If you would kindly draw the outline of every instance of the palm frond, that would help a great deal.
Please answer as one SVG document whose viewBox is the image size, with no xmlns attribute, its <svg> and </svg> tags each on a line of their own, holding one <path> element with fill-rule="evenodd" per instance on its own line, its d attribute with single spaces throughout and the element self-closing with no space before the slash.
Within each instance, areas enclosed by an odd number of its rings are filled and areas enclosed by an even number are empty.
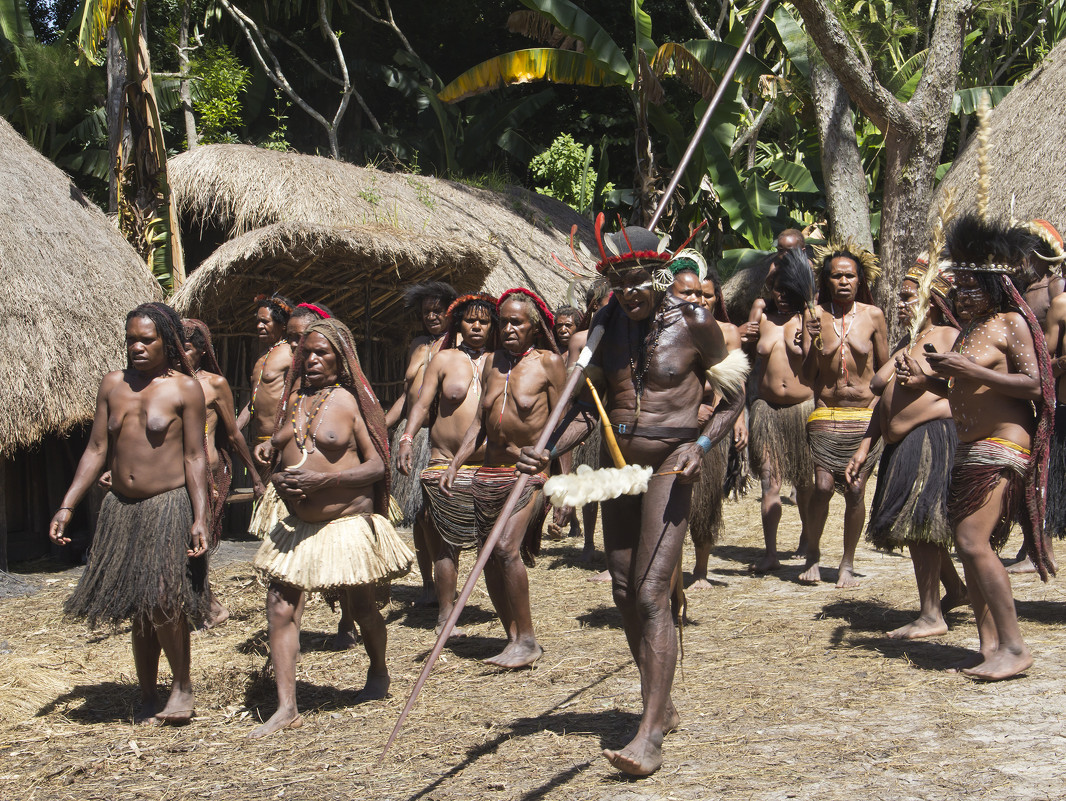
<svg viewBox="0 0 1066 801">
<path fill-rule="evenodd" d="M 618 85 L 625 79 L 615 73 L 607 71 L 595 60 L 586 54 L 554 48 L 533 48 L 504 54 L 485 61 L 468 70 L 444 87 L 437 96 L 444 102 L 451 103 L 508 85 L 544 80 L 558 83 L 591 86 Z"/>
</svg>

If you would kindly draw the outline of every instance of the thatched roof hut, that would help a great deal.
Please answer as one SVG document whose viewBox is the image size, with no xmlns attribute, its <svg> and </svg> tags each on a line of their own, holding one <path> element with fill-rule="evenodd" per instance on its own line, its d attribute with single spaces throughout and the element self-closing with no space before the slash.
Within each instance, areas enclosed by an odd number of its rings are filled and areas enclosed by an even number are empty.
<svg viewBox="0 0 1066 801">
<path fill-rule="evenodd" d="M 9 456 L 16 448 L 32 445 L 51 432 L 61 433 L 93 416 L 99 379 L 105 372 L 124 365 L 124 326 L 126 313 L 137 304 L 160 297 L 159 287 L 146 266 L 101 211 L 81 194 L 68 177 L 26 142 L 0 118 L 0 194 L 4 199 L 0 213 L 0 275 L 4 276 L 0 298 L 0 317 L 11 370 L 0 388 L 0 455 Z"/>
<path fill-rule="evenodd" d="M 0 389 L 0 468 L 14 457 L 18 469 L 9 469 L 5 485 L 0 483 L 0 498 L 6 500 L 6 508 L 0 508 L 0 526 L 41 535 L 64 487 L 79 453 L 68 453 L 55 437 L 92 418 L 99 381 L 105 372 L 125 365 L 124 326 L 126 312 L 138 304 L 161 297 L 160 288 L 143 262 L 98 208 L 81 194 L 68 177 L 26 142 L 0 118 L 0 249 L 0 326 L 9 370 Z M 2 559 L 3 534 L 0 530 L 0 563 Z M 27 454 L 28 446 L 36 446 L 39 452 Z"/>
<path fill-rule="evenodd" d="M 390 173 L 320 157 L 279 152 L 243 145 L 211 145 L 178 156 L 168 164 L 171 186 L 185 227 L 210 239 L 213 228 L 224 241 L 275 223 L 339 228 L 381 236 L 390 228 L 392 239 L 424 244 L 434 252 L 458 248 L 470 254 L 470 267 L 488 266 L 487 274 L 476 284 L 495 294 L 514 286 L 526 286 L 542 293 L 551 304 L 564 302 L 567 282 L 549 256 L 553 250 L 563 257 L 571 225 L 577 224 L 582 241 L 592 244 L 592 223 L 560 202 L 515 186 L 496 191 L 426 176 Z M 219 260 L 211 259 L 211 269 L 219 269 Z"/>
<path fill-rule="evenodd" d="M 990 167 L 991 177 L 990 210 L 993 215 L 1009 219 L 1013 197 L 1015 218 L 1020 220 L 1047 219 L 1061 231 L 1066 230 L 1066 173 L 1062 169 L 1062 135 L 1058 128 L 1058 115 L 1066 105 L 1066 41 L 1056 46 L 1023 83 L 1015 87 L 990 113 Z M 977 136 L 972 137 L 939 186 L 937 192 L 937 201 L 947 189 L 954 188 L 959 212 L 975 209 L 977 204 L 978 150 Z M 930 215 L 930 221 L 935 219 L 939 202 L 934 202 Z"/>
</svg>

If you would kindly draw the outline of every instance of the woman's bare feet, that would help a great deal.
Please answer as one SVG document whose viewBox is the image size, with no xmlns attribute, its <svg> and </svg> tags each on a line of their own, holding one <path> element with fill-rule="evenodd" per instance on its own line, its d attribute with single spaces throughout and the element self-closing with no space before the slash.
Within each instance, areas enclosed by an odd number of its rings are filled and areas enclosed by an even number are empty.
<svg viewBox="0 0 1066 801">
<path fill-rule="evenodd" d="M 134 716 L 133 722 L 137 725 L 158 725 L 162 722 L 156 717 L 157 701 L 154 699 L 142 701 L 142 705 L 138 711 Z"/>
<path fill-rule="evenodd" d="M 986 658 L 986 654 L 982 651 L 968 653 L 964 658 L 946 668 L 946 672 L 951 673 L 961 673 L 966 670 L 981 664 Z"/>
<path fill-rule="evenodd" d="M 356 704 L 387 698 L 389 689 L 391 684 L 391 679 L 388 673 L 382 674 L 373 674 L 368 671 L 365 685 L 361 691 L 357 694 L 354 700 Z"/>
<path fill-rule="evenodd" d="M 339 629 L 337 633 L 331 642 L 331 648 L 335 651 L 343 651 L 357 647 L 360 641 L 357 631 L 354 628 L 343 631 Z"/>
<path fill-rule="evenodd" d="M 680 724 L 680 717 L 672 701 L 668 699 L 666 708 L 664 712 L 663 719 L 662 730 L 664 735 L 669 734 L 677 730 Z"/>
<path fill-rule="evenodd" d="M 776 553 L 772 554 L 768 553 L 749 566 L 749 571 L 758 574 L 763 574 L 779 570 L 781 565 Z"/>
<path fill-rule="evenodd" d="M 448 640 L 468 637 L 467 633 L 462 629 L 454 626 Z M 446 618 L 443 620 L 439 620 L 435 628 L 435 633 L 438 637 L 443 630 L 446 622 Z"/>
<path fill-rule="evenodd" d="M 908 624 L 889 632 L 885 636 L 890 639 L 916 639 L 946 634 L 948 630 L 948 625 L 942 617 L 934 619 L 921 616 Z"/>
<path fill-rule="evenodd" d="M 230 612 L 218 602 L 216 598 L 212 595 L 209 610 L 205 616 L 200 630 L 206 630 L 220 626 L 230 619 Z"/>
<path fill-rule="evenodd" d="M 813 561 L 808 558 L 804 566 L 804 571 L 798 576 L 798 581 L 802 583 L 813 584 L 818 584 L 821 580 L 819 567 L 817 558 Z"/>
<path fill-rule="evenodd" d="M 849 588 L 858 587 L 860 583 L 854 571 L 853 566 L 841 564 L 838 570 L 838 579 L 836 583 L 836 588 Z"/>
<path fill-rule="evenodd" d="M 686 589 L 691 590 L 699 590 L 710 589 L 714 587 L 713 583 L 705 576 L 694 577 Z"/>
<path fill-rule="evenodd" d="M 662 764 L 661 741 L 661 734 L 658 742 L 654 742 L 649 738 L 638 736 L 620 751 L 604 750 L 603 755 L 614 767 L 628 775 L 641 777 L 650 775 L 660 768 Z"/>
<path fill-rule="evenodd" d="M 535 641 L 524 643 L 518 641 L 509 643 L 505 649 L 497 656 L 484 660 L 485 663 L 509 669 L 517 669 L 531 665 L 543 655 L 543 648 Z"/>
<path fill-rule="evenodd" d="M 965 585 L 961 585 L 958 591 L 948 591 L 941 600 L 941 608 L 943 613 L 959 607 L 965 606 L 969 604 L 969 596 Z"/>
<path fill-rule="evenodd" d="M 278 709 L 270 719 L 254 729 L 246 736 L 250 739 L 258 739 L 284 729 L 294 729 L 302 727 L 303 720 L 297 709 L 293 706 Z"/>
<path fill-rule="evenodd" d="M 609 570 L 604 570 L 597 574 L 588 578 L 587 581 L 592 582 L 611 582 L 611 576 Z"/>
<path fill-rule="evenodd" d="M 194 713 L 194 699 L 191 691 L 174 687 L 164 708 L 154 716 L 159 722 L 176 725 L 183 725 L 190 722 Z"/>
<path fill-rule="evenodd" d="M 1006 679 L 1021 674 L 1032 665 L 1034 660 L 1028 648 L 1024 646 L 1016 650 L 1009 650 L 1005 648 L 998 648 L 995 653 L 985 659 L 980 664 L 961 670 L 966 676 L 983 681 L 996 681 Z"/>
</svg>

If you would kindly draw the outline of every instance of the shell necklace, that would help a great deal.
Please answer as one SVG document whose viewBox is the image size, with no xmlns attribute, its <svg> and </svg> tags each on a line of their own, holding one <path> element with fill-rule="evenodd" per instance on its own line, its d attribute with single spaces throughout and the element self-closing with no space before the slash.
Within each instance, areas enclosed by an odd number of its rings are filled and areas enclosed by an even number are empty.
<svg viewBox="0 0 1066 801">
<path fill-rule="evenodd" d="M 298 463 L 285 469 L 292 470 L 300 468 L 304 463 L 308 455 L 317 449 L 317 434 L 324 418 L 324 414 L 334 391 L 340 384 L 336 383 L 316 390 L 313 394 L 314 401 L 309 411 L 305 409 L 305 402 L 307 395 L 302 393 L 298 402 L 293 407 L 291 421 L 295 442 L 301 450 L 302 458 Z M 307 449 L 307 440 L 311 439 L 311 449 Z M 298 412 L 303 419 L 301 423 L 297 422 Z M 312 432 L 312 423 L 314 427 Z"/>
</svg>

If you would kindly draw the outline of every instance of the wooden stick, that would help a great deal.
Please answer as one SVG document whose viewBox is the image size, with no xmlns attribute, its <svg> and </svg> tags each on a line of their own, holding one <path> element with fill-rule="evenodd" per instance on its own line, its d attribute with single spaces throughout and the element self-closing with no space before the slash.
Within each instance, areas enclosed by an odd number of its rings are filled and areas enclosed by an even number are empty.
<svg viewBox="0 0 1066 801">
<path fill-rule="evenodd" d="M 481 548 L 477 559 L 447 621 L 446 621 L 376 764 L 380 765 L 397 736 L 451 633 L 476 583 L 513 513 L 518 500 L 530 477 L 521 472 L 490 534 Z M 543 450 L 569 406 L 569 401 L 577 388 L 586 368 L 602 339 L 607 315 L 598 313 L 583 350 L 560 397 L 560 401 L 553 410 L 535 446 L 537 450 Z"/>
<path fill-rule="evenodd" d="M 601 419 L 604 439 L 616 468 L 626 467 L 626 462 L 622 454 L 616 438 L 608 415 L 603 405 L 598 393 L 590 379 L 586 377 L 586 383 L 591 393 L 593 400 Z"/>
</svg>

